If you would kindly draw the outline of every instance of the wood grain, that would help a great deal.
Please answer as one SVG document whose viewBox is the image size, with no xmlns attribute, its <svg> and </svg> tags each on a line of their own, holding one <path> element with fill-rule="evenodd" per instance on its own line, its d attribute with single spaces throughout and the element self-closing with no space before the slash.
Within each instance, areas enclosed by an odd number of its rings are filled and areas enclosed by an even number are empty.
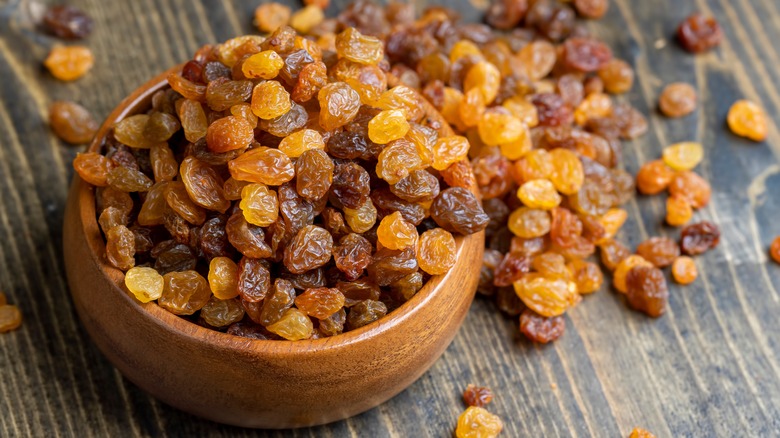
<svg viewBox="0 0 780 438">
<path fill-rule="evenodd" d="M 777 436 L 780 432 L 780 267 L 767 262 L 766 246 L 780 231 L 780 201 L 780 136 L 773 122 L 767 142 L 755 145 L 727 133 L 723 122 L 730 103 L 742 96 L 757 101 L 775 121 L 780 113 L 780 50 L 780 4 L 773 0 L 613 1 L 607 16 L 589 27 L 638 69 L 638 81 L 625 98 L 650 116 L 650 134 L 625 146 L 625 166 L 634 172 L 640 163 L 658 156 L 662 147 L 676 141 L 699 140 L 708 150 L 700 171 L 713 183 L 713 202 L 697 216 L 718 222 L 723 232 L 720 248 L 696 259 L 702 276 L 691 287 L 672 286 L 669 314 L 655 321 L 627 310 L 620 297 L 605 289 L 589 297 L 567 316 L 567 332 L 559 342 L 543 348 L 529 344 L 518 336 L 516 321 L 502 317 L 488 302 L 477 299 L 454 342 L 432 369 L 407 390 L 382 406 L 348 420 L 317 428 L 277 432 L 238 429 L 195 418 L 155 401 L 125 379 L 101 356 L 77 321 L 64 281 L 61 253 L 63 207 L 76 149 L 65 147 L 48 132 L 45 117 L 49 101 L 62 98 L 80 101 L 102 119 L 131 90 L 169 66 L 182 61 L 200 45 L 251 31 L 251 13 L 259 0 L 139 0 L 130 2 L 72 1 L 98 19 L 97 30 L 87 42 L 97 56 L 94 72 L 73 84 L 58 83 L 42 70 L 40 63 L 55 41 L 33 30 L 29 16 L 30 0 L 0 0 L 0 286 L 26 317 L 22 330 L 0 336 L 0 436 L 372 436 L 450 436 L 462 405 L 459 392 L 470 382 L 491 386 L 497 395 L 490 409 L 505 419 L 505 436 L 625 436 L 637 425 L 664 436 Z M 696 9 L 718 17 L 727 38 L 717 51 L 695 57 L 685 54 L 670 38 L 678 21 Z M 639 197 L 627 206 L 631 216 L 621 237 L 634 245 L 651 234 L 676 237 L 675 230 L 662 227 L 663 199 Z M 700 89 L 700 111 L 682 120 L 667 120 L 655 114 L 655 101 L 664 83 L 686 81 Z M 478 20 L 479 12 L 466 0 L 449 3 L 462 11 L 465 20 Z M 328 13 L 334 14 L 345 1 L 335 1 Z"/>
</svg>

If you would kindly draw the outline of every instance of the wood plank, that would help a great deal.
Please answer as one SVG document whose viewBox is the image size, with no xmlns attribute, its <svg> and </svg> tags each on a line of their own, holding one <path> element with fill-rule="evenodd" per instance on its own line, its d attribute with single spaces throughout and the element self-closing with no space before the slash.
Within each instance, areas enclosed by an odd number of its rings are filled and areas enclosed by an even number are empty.
<svg viewBox="0 0 780 438">
<path fill-rule="evenodd" d="M 505 419 L 505 436 L 624 436 L 637 425 L 663 436 L 770 436 L 780 434 L 780 331 L 780 268 L 767 262 L 766 247 L 780 231 L 776 193 L 780 193 L 780 133 L 772 123 L 768 142 L 754 145 L 725 131 L 724 117 L 731 102 L 744 96 L 764 106 L 773 121 L 780 115 L 779 69 L 780 7 L 774 0 L 697 0 L 693 2 L 614 0 L 606 17 L 588 27 L 638 70 L 637 84 L 624 98 L 651 116 L 649 135 L 625 145 L 625 166 L 633 172 L 670 142 L 700 140 L 708 151 L 700 169 L 713 186 L 713 202 L 696 216 L 717 221 L 723 232 L 720 248 L 697 259 L 701 278 L 688 288 L 672 286 L 669 314 L 655 321 L 627 310 L 622 298 L 606 288 L 587 299 L 567 316 L 567 334 L 552 346 L 531 346 L 517 332 L 517 322 L 499 314 L 490 302 L 478 298 L 450 349 L 420 380 L 388 403 L 354 418 L 322 427 L 290 431 L 252 431 L 206 422 L 155 401 L 126 380 L 103 358 L 79 326 L 65 287 L 61 258 L 61 224 L 66 187 L 73 173 L 69 164 L 78 149 L 63 146 L 46 128 L 47 105 L 54 99 L 75 99 L 103 118 L 126 93 L 169 66 L 182 61 L 202 45 L 252 31 L 251 18 L 258 0 L 142 0 L 130 2 L 72 1 L 92 14 L 99 25 L 87 43 L 96 54 L 95 71 L 73 84 L 63 84 L 50 77 L 39 64 L 55 41 L 33 30 L 29 16 L 30 0 L 0 0 L 0 217 L 0 288 L 25 312 L 24 328 L 0 337 L 0 436 L 333 436 L 450 436 L 461 409 L 460 392 L 468 382 L 491 386 L 497 395 L 490 409 Z M 717 51 L 695 57 L 685 54 L 671 38 L 678 22 L 695 9 L 718 17 L 727 38 Z M 633 245 L 651 235 L 677 236 L 677 230 L 662 226 L 663 197 L 638 197 L 626 205 L 631 217 L 620 237 Z M 669 120 L 656 114 L 656 99 L 665 83 L 682 80 L 698 87 L 701 110 L 685 119 Z M 461 0 L 451 3 L 468 20 L 477 20 L 485 2 Z M 337 0 L 327 12 L 334 16 L 348 1 Z M 433 1 L 415 1 L 418 10 Z"/>
</svg>

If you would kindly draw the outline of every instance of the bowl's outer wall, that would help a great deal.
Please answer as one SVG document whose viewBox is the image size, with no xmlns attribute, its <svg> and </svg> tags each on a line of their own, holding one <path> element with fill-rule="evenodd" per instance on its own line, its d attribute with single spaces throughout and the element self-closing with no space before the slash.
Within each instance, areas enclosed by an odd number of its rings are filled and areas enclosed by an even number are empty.
<svg viewBox="0 0 780 438">
<path fill-rule="evenodd" d="M 129 296 L 122 285 L 123 273 L 104 262 L 105 246 L 95 218 L 94 189 L 76 176 L 71 187 L 65 213 L 64 232 L 64 249 L 67 278 L 77 312 L 85 328 L 104 355 L 131 381 L 160 400 L 184 411 L 219 422 L 246 427 L 285 428 L 321 424 L 349 417 L 374 407 L 399 393 L 423 374 L 443 352 L 453 339 L 467 312 L 474 295 L 482 259 L 484 233 L 459 239 L 458 262 L 448 274 L 434 278 L 407 304 L 374 324 L 344 335 L 315 341 L 258 341 L 232 336 L 202 328 L 164 311 L 155 304 L 141 304 Z M 151 94 L 165 84 L 164 74 L 142 87 L 116 108 L 98 132 L 92 150 L 99 149 L 99 143 L 115 121 L 148 105 Z"/>
</svg>

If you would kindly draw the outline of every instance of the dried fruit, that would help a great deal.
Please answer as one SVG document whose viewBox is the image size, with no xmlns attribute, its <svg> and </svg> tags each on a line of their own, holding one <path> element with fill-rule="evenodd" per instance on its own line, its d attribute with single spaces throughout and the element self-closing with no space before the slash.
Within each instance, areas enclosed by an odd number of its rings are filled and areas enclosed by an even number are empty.
<svg viewBox="0 0 780 438">
<path fill-rule="evenodd" d="M 73 81 L 85 75 L 94 65 L 94 58 L 90 49 L 83 46 L 62 46 L 58 45 L 53 47 L 44 62 L 45 66 L 55 78 L 64 81 Z"/>
<path fill-rule="evenodd" d="M 691 171 L 684 171 L 676 173 L 668 187 L 669 193 L 671 197 L 676 197 L 686 199 L 693 208 L 702 208 L 708 204 L 711 196 L 711 188 L 709 183 L 699 175 Z"/>
<path fill-rule="evenodd" d="M 717 246 L 720 238 L 720 231 L 716 224 L 708 221 L 702 221 L 697 223 L 684 227 L 681 233 L 681 237 L 680 246 L 683 253 L 687 255 L 699 255 Z"/>
<path fill-rule="evenodd" d="M 628 272 L 626 277 L 627 293 L 627 301 L 630 307 L 653 317 L 657 317 L 665 313 L 667 300 L 669 295 L 666 280 L 661 270 L 655 267 L 643 266 L 634 266 Z"/>
<path fill-rule="evenodd" d="M 677 283 L 685 285 L 692 283 L 698 276 L 698 270 L 694 261 L 691 257 L 685 256 L 679 256 L 673 261 L 671 271 L 674 279 Z"/>
<path fill-rule="evenodd" d="M 92 32 L 94 28 L 94 22 L 92 18 L 83 11 L 72 5 L 52 5 L 46 9 L 42 19 L 42 25 L 47 32 L 57 37 L 69 40 L 82 39 L 88 37 Z"/>
<path fill-rule="evenodd" d="M 158 304 L 162 307 L 171 312 L 178 315 L 190 315 L 201 309 L 208 302 L 212 295 L 207 281 L 201 275 L 194 271 L 189 270 L 180 272 L 169 272 L 163 276 L 164 282 L 164 288 L 161 296 L 158 300 Z"/>
<path fill-rule="evenodd" d="M 482 407 L 470 406 L 462 413 L 458 419 L 455 435 L 458 438 L 494 438 L 498 436 L 503 427 L 503 424 L 498 416 L 492 414 Z"/>
<path fill-rule="evenodd" d="M 390 215 L 384 217 L 381 221 L 376 232 L 378 241 L 383 247 L 396 250 L 404 249 L 416 245 L 418 238 L 418 234 L 414 225 L 405 220 L 400 212 L 396 211 Z"/>
<path fill-rule="evenodd" d="M 22 320 L 22 315 L 18 307 L 14 305 L 6 305 L 0 305 L 0 333 L 5 333 L 16 329 L 21 326 Z"/>
<path fill-rule="evenodd" d="M 529 273 L 513 284 L 515 292 L 525 305 L 537 313 L 543 316 L 550 317 L 561 315 L 569 308 L 576 304 L 578 300 L 578 296 L 575 284 L 559 278 L 548 278 L 542 274 L 534 273 Z"/>
<path fill-rule="evenodd" d="M 679 245 L 673 239 L 665 237 L 651 237 L 638 245 L 636 250 L 637 254 L 655 266 L 660 268 L 671 265 L 680 253 Z"/>
<path fill-rule="evenodd" d="M 252 112 L 261 119 L 268 120 L 279 117 L 291 110 L 291 104 L 290 95 L 280 83 L 275 81 L 266 81 L 255 86 L 252 93 L 251 104 Z"/>
<path fill-rule="evenodd" d="M 486 387 L 482 387 L 471 384 L 469 384 L 463 393 L 463 400 L 466 405 L 469 406 L 483 407 L 491 402 L 493 398 L 492 391 Z"/>
<path fill-rule="evenodd" d="M 526 182 L 518 189 L 517 196 L 527 208 L 549 210 L 559 205 L 561 201 L 561 197 L 556 190 L 555 186 L 551 181 L 544 179 L 536 179 Z"/>
<path fill-rule="evenodd" d="M 703 52 L 718 46 L 723 38 L 723 32 L 718 22 L 712 17 L 706 17 L 697 12 L 691 15 L 681 22 L 677 30 L 677 37 L 683 47 L 690 52 L 695 53 Z"/>
<path fill-rule="evenodd" d="M 656 160 L 645 163 L 639 170 L 636 177 L 636 185 L 638 190 L 645 195 L 654 195 L 659 193 L 667 188 L 671 182 L 674 175 L 673 170 L 665 163 L 661 160 Z"/>
<path fill-rule="evenodd" d="M 682 196 L 676 195 L 670 195 L 666 201 L 666 222 L 671 226 L 682 226 L 688 223 L 693 218 L 693 209 L 688 199 Z"/>
<path fill-rule="evenodd" d="M 756 141 L 762 141 L 766 139 L 768 131 L 767 124 L 767 116 L 763 109 L 751 101 L 743 100 L 737 100 L 730 108 L 727 117 L 727 123 L 730 129 L 734 134 Z"/>
<path fill-rule="evenodd" d="M 667 85 L 662 92 L 659 99 L 659 108 L 662 113 L 669 117 L 682 117 L 691 113 L 696 109 L 697 103 L 697 94 L 695 89 L 691 85 L 686 83 L 676 82 Z"/>
<path fill-rule="evenodd" d="M 254 23 L 260 32 L 271 33 L 288 24 L 291 16 L 291 9 L 286 5 L 274 2 L 271 2 L 262 4 L 255 9 L 254 14 Z"/>
<path fill-rule="evenodd" d="M 617 264 L 613 274 L 613 285 L 619 292 L 626 293 L 627 287 L 626 279 L 628 272 L 636 266 L 653 267 L 652 263 L 649 262 L 639 255 L 629 255 Z"/>
<path fill-rule="evenodd" d="M 52 129 L 59 138 L 71 144 L 81 144 L 90 142 L 97 131 L 98 125 L 88 110 L 82 106 L 76 103 L 68 101 L 55 101 L 49 107 L 49 122 Z"/>
<path fill-rule="evenodd" d="M 335 313 L 345 305 L 345 296 L 336 288 L 311 288 L 295 298 L 295 306 L 306 314 L 319 319 L 326 319 Z"/>
<path fill-rule="evenodd" d="M 238 267 L 234 261 L 227 257 L 216 257 L 211 260 L 209 267 L 208 280 L 210 288 L 215 297 L 221 300 L 226 300 L 237 297 L 239 293 L 238 286 Z"/>
<path fill-rule="evenodd" d="M 520 331 L 530 340 L 537 343 L 546 344 L 555 340 L 562 336 L 565 330 L 565 320 L 563 316 L 545 317 L 539 315 L 529 309 L 525 309 L 520 316 Z"/>
<path fill-rule="evenodd" d="M 439 275 L 444 274 L 455 265 L 456 259 L 456 244 L 453 236 L 446 230 L 439 228 L 435 228 L 421 233 L 417 246 L 416 256 L 420 269 L 431 275 Z"/>
<path fill-rule="evenodd" d="M 290 308 L 285 310 L 280 319 L 266 327 L 269 331 L 287 340 L 293 341 L 298 340 L 307 339 L 311 337 L 314 330 L 313 324 L 308 316 L 297 308 Z"/>
</svg>

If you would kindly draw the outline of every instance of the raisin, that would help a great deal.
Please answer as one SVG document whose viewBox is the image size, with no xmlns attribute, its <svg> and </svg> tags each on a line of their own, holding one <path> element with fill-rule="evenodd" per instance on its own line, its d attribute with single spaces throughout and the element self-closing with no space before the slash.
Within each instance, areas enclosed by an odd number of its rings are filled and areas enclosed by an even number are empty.
<svg viewBox="0 0 780 438">
<path fill-rule="evenodd" d="M 418 242 L 417 251 L 417 259 L 420 269 L 431 275 L 439 275 L 445 273 L 456 264 L 456 244 L 454 238 L 448 231 L 438 228 L 434 228 L 421 234 Z"/>
<path fill-rule="evenodd" d="M 164 285 L 163 276 L 158 273 L 155 269 L 147 267 L 133 267 L 126 272 L 125 277 L 125 285 L 130 292 L 141 302 L 146 303 L 159 299 L 162 295 Z"/>
<path fill-rule="evenodd" d="M 681 22 L 677 30 L 677 37 L 684 49 L 692 53 L 698 53 L 706 51 L 718 46 L 723 38 L 723 32 L 718 22 L 713 17 L 706 17 L 697 12 L 691 15 Z"/>
<path fill-rule="evenodd" d="M 697 94 L 695 89 L 690 84 L 678 82 L 667 85 L 663 90 L 659 99 L 659 108 L 662 113 L 669 117 L 683 117 L 695 111 L 697 104 Z"/>
<path fill-rule="evenodd" d="M 49 108 L 49 120 L 51 128 L 58 137 L 68 143 L 73 144 L 81 144 L 90 142 L 97 131 L 98 125 L 88 110 L 82 106 L 76 103 L 67 101 L 54 101 Z"/>
<path fill-rule="evenodd" d="M 609 5 L 608 0 L 574 0 L 574 6 L 578 13 L 586 18 L 597 19 L 602 17 L 607 12 Z"/>
<path fill-rule="evenodd" d="M 311 288 L 295 298 L 295 306 L 308 315 L 320 319 L 326 319 L 335 313 L 344 306 L 345 298 L 339 289 L 335 288 Z"/>
<path fill-rule="evenodd" d="M 383 302 L 368 299 L 363 301 L 362 301 L 351 307 L 347 317 L 347 327 L 352 330 L 365 326 L 376 321 L 387 314 L 388 308 Z"/>
<path fill-rule="evenodd" d="M 353 280 L 358 278 L 363 274 L 364 270 L 372 261 L 372 244 L 360 234 L 350 233 L 341 238 L 338 245 L 334 248 L 333 253 L 334 258 L 337 268 L 347 276 L 347 278 Z"/>
<path fill-rule="evenodd" d="M 377 237 L 379 242 L 383 247 L 396 250 L 401 250 L 405 248 L 412 247 L 417 243 L 418 234 L 414 224 L 410 223 L 404 219 L 402 214 L 396 211 L 390 215 L 384 217 L 381 221 L 377 229 Z"/>
<path fill-rule="evenodd" d="M 595 39 L 574 37 L 566 40 L 563 46 L 564 48 L 563 62 L 569 67 L 581 72 L 594 72 L 605 66 L 612 58 L 612 53 L 608 46 L 604 43 Z"/>
<path fill-rule="evenodd" d="M 654 195 L 659 193 L 667 188 L 671 182 L 674 175 L 673 170 L 661 160 L 655 160 L 644 164 L 637 173 L 636 180 L 637 189 L 642 193 L 646 195 Z"/>
<path fill-rule="evenodd" d="M 709 183 L 696 173 L 689 171 L 683 171 L 675 174 L 675 175 L 668 187 L 670 195 L 683 198 L 687 200 L 693 208 L 702 208 L 708 204 L 711 196 L 711 188 Z"/>
<path fill-rule="evenodd" d="M 231 299 L 223 300 L 212 296 L 206 304 L 201 310 L 200 315 L 206 323 L 213 327 L 225 327 L 238 322 L 244 318 L 245 311 L 238 299 Z"/>
<path fill-rule="evenodd" d="M 692 283 L 698 276 L 698 270 L 694 261 L 691 257 L 685 256 L 679 256 L 674 261 L 671 268 L 672 276 L 677 283 L 685 285 Z"/>
<path fill-rule="evenodd" d="M 767 116 L 763 109 L 753 102 L 745 100 L 737 100 L 730 108 L 727 117 L 727 123 L 730 129 L 734 134 L 759 142 L 765 140 L 768 134 L 767 121 Z"/>
<path fill-rule="evenodd" d="M 169 272 L 163 276 L 164 286 L 162 294 L 158 301 L 159 305 L 172 313 L 179 315 L 190 315 L 203 308 L 212 296 L 207 280 L 195 271 L 187 271 L 178 272 Z"/>
<path fill-rule="evenodd" d="M 573 120 L 573 111 L 558 94 L 552 93 L 541 93 L 534 96 L 531 101 L 537 110 L 539 125 L 544 126 L 558 126 L 570 124 Z"/>
<path fill-rule="evenodd" d="M 307 225 L 300 230 L 290 242 L 284 251 L 284 264 L 287 269 L 294 274 L 299 274 L 324 265 L 331 259 L 333 247 L 333 240 L 331 235 L 323 228 L 313 225 Z"/>
<path fill-rule="evenodd" d="M 270 293 L 263 302 L 262 308 L 257 318 L 257 322 L 264 326 L 268 326 L 280 320 L 285 311 L 293 306 L 296 296 L 295 289 L 290 281 L 282 279 L 276 279 L 273 288 Z"/>
<path fill-rule="evenodd" d="M 718 226 L 708 221 L 703 221 L 684 227 L 681 234 L 680 246 L 683 253 L 687 255 L 699 255 L 717 246 L 720 239 L 720 231 Z"/>
<path fill-rule="evenodd" d="M 613 285 L 619 292 L 626 293 L 627 291 L 627 286 L 626 279 L 629 271 L 637 266 L 652 267 L 654 266 L 642 257 L 638 255 L 629 255 L 617 264 L 613 276 Z"/>
<path fill-rule="evenodd" d="M 678 195 L 670 195 L 666 201 L 666 216 L 665 218 L 668 225 L 676 227 L 685 225 L 692 219 L 693 213 L 693 208 L 688 198 Z"/>
<path fill-rule="evenodd" d="M 525 207 L 521 207 L 511 213 L 508 219 L 508 226 L 514 235 L 524 238 L 531 238 L 540 237 L 551 231 L 551 220 L 550 215 L 547 211 Z"/>
<path fill-rule="evenodd" d="M 537 343 L 546 344 L 555 340 L 562 336 L 565 330 L 565 320 L 563 316 L 545 317 L 538 314 L 527 308 L 520 316 L 520 331 L 530 340 Z"/>
<path fill-rule="evenodd" d="M 482 387 L 471 384 L 469 384 L 462 394 L 464 403 L 469 406 L 483 407 L 491 402 L 493 398 L 492 391 L 486 387 Z"/>
<path fill-rule="evenodd" d="M 58 45 L 53 47 L 44 62 L 44 65 L 56 79 L 64 81 L 73 81 L 85 75 L 94 65 L 94 58 L 90 49 L 83 46 L 62 46 Z"/>
<path fill-rule="evenodd" d="M 68 40 L 74 40 L 86 38 L 91 34 L 94 28 L 94 21 L 89 15 L 74 6 L 68 5 L 54 5 L 47 8 L 42 20 L 42 25 L 47 32 L 57 37 Z"/>
<path fill-rule="evenodd" d="M 434 200 L 431 206 L 431 216 L 439 226 L 450 232 L 457 232 L 466 235 L 472 234 L 485 229 L 489 221 L 489 217 L 484 212 L 479 202 L 473 194 L 466 189 L 459 187 L 453 187 L 442 191 Z"/>
<path fill-rule="evenodd" d="M 679 255 L 680 251 L 679 247 L 674 240 L 666 237 L 652 237 L 637 245 L 637 254 L 657 267 L 661 268 L 672 264 Z"/>
<path fill-rule="evenodd" d="M 280 185 L 292 179 L 295 173 L 293 163 L 287 155 L 277 149 L 260 147 L 255 149 L 250 150 L 228 163 L 228 167 L 231 175 L 234 179 L 258 183 L 268 185 Z"/>
<path fill-rule="evenodd" d="M 21 326 L 22 320 L 22 315 L 18 307 L 14 305 L 6 305 L 0 305 L 0 333 L 5 333 L 16 329 Z"/>
<path fill-rule="evenodd" d="M 226 300 L 238 296 L 238 267 L 234 261 L 227 257 L 216 257 L 211 260 L 209 267 L 208 279 L 211 290 L 215 297 L 222 300 Z"/>
<path fill-rule="evenodd" d="M 266 327 L 269 331 L 287 340 L 298 340 L 307 339 L 311 337 L 314 329 L 313 324 L 308 316 L 301 311 L 295 308 L 288 308 L 282 315 L 279 320 L 271 324 Z"/>
<path fill-rule="evenodd" d="M 288 24 L 292 13 L 289 7 L 280 3 L 271 2 L 269 3 L 262 4 L 255 9 L 254 14 L 254 23 L 260 32 L 269 33 L 273 32 L 282 27 Z"/>
<path fill-rule="evenodd" d="M 519 24 L 524 17 L 528 8 L 528 4 L 527 0 L 493 0 L 488 7 L 486 12 L 485 21 L 494 28 L 505 30 L 510 30 Z"/>
<path fill-rule="evenodd" d="M 516 281 L 520 280 L 530 269 L 531 262 L 527 255 L 518 251 L 513 251 L 506 254 L 495 267 L 493 273 L 493 285 L 497 287 L 510 286 Z"/>
<path fill-rule="evenodd" d="M 237 288 L 241 299 L 250 302 L 261 302 L 269 292 L 271 284 L 270 273 L 264 260 L 254 259 L 244 256 L 238 264 Z"/>
<path fill-rule="evenodd" d="M 629 438 L 656 438 L 655 435 L 644 429 L 640 428 L 636 427 L 638 428 L 634 428 L 629 436 Z"/>
<path fill-rule="evenodd" d="M 108 176 L 114 165 L 109 159 L 102 155 L 91 152 L 78 154 L 74 160 L 73 165 L 76 172 L 82 179 L 90 184 L 100 187 L 108 186 Z"/>
<path fill-rule="evenodd" d="M 516 293 L 526 306 L 543 316 L 551 317 L 560 315 L 577 303 L 579 295 L 577 294 L 576 285 L 559 278 L 549 278 L 537 273 L 529 273 L 513 284 Z"/>
<path fill-rule="evenodd" d="M 480 437 L 489 438 L 494 438 L 498 436 L 503 427 L 503 424 L 499 417 L 490 413 L 482 407 L 470 406 L 459 416 L 455 433 L 456 438 Z"/>
<path fill-rule="evenodd" d="M 628 273 L 626 277 L 627 293 L 627 301 L 630 307 L 636 310 L 644 313 L 652 317 L 659 317 L 665 312 L 667 300 L 669 295 L 666 280 L 661 270 L 655 267 L 643 266 L 634 266 Z"/>
<path fill-rule="evenodd" d="M 355 118 L 360 107 L 360 98 L 358 93 L 347 84 L 342 82 L 336 82 L 324 86 L 318 93 L 318 98 L 321 109 L 319 119 L 320 125 L 326 130 L 331 131 L 346 124 Z"/>
<path fill-rule="evenodd" d="M 619 242 L 612 239 L 608 239 L 599 245 L 600 251 L 600 258 L 604 266 L 611 271 L 614 271 L 623 260 L 629 257 L 630 253 L 629 249 Z"/>
<path fill-rule="evenodd" d="M 574 281 L 577 286 L 577 290 L 579 294 L 586 294 L 595 292 L 600 288 L 603 282 L 603 275 L 599 267 L 594 263 L 576 259 L 567 264 L 567 267 L 571 273 L 572 280 Z"/>
<path fill-rule="evenodd" d="M 369 277 L 380 286 L 387 286 L 400 279 L 414 272 L 418 269 L 418 264 L 415 255 L 415 249 L 412 247 L 402 250 L 394 250 L 386 248 L 382 248 L 375 253 L 372 261 L 368 268 Z"/>
</svg>

